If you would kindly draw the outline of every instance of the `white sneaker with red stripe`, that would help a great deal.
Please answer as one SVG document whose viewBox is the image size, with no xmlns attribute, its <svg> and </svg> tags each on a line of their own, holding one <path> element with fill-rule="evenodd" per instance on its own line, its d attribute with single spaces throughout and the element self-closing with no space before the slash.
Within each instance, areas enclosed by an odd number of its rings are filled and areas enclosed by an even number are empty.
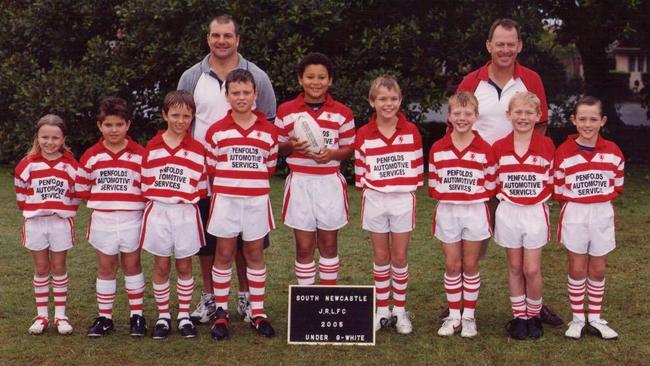
<svg viewBox="0 0 650 366">
<path fill-rule="evenodd" d="M 37 317 L 33 319 L 33 323 L 28 330 L 29 333 L 35 335 L 39 335 L 43 333 L 48 327 L 49 322 L 48 318 L 40 316 L 37 316 Z"/>
</svg>

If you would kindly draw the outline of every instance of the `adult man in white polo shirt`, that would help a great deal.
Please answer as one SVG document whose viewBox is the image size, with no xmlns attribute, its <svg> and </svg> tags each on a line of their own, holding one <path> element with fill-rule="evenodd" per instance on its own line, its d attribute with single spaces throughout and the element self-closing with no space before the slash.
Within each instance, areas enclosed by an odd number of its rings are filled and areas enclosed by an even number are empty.
<svg viewBox="0 0 650 366">
<path fill-rule="evenodd" d="M 457 92 L 464 91 L 473 93 L 479 101 L 479 118 L 474 125 L 474 129 L 478 131 L 482 138 L 491 144 L 508 135 L 512 130 L 512 125 L 505 115 L 510 100 L 517 92 L 528 91 L 533 93 L 541 100 L 541 118 L 534 130 L 545 135 L 548 119 L 548 109 L 545 92 L 540 76 L 534 71 L 521 65 L 517 61 L 518 54 L 522 51 L 523 45 L 518 23 L 511 19 L 502 18 L 492 23 L 486 43 L 486 47 L 491 56 L 491 60 L 485 65 L 466 75 L 458 87 Z M 553 326 L 560 326 L 565 323 L 544 305 L 541 314 L 542 321 Z M 493 217 L 497 202 L 491 202 L 491 216 Z M 487 248 L 488 239 L 484 244 L 483 249 Z"/>
<path fill-rule="evenodd" d="M 211 20 L 208 27 L 207 40 L 210 51 L 202 60 L 185 71 L 180 78 L 177 89 L 192 92 L 197 107 L 195 121 L 192 128 L 192 136 L 206 146 L 205 135 L 210 126 L 224 117 L 230 108 L 225 96 L 226 90 L 224 81 L 229 72 L 235 69 L 245 69 L 251 72 L 255 80 L 257 96 L 255 109 L 264 113 L 268 120 L 274 121 L 276 110 L 276 100 L 272 85 L 268 76 L 264 71 L 237 52 L 240 40 L 239 25 L 230 15 L 220 15 Z M 198 253 L 202 276 L 202 295 L 196 310 L 192 314 L 192 319 L 204 323 L 208 321 L 208 305 L 212 300 L 212 281 L 211 272 L 217 239 L 206 231 L 206 245 Z M 237 306 L 238 312 L 248 320 L 246 309 L 248 302 L 248 283 L 246 277 L 246 265 L 241 250 L 237 250 L 236 265 L 240 289 L 240 294 Z M 210 208 L 210 198 L 199 200 L 199 206 L 205 230 Z M 269 245 L 268 235 L 265 239 L 265 247 Z"/>
</svg>

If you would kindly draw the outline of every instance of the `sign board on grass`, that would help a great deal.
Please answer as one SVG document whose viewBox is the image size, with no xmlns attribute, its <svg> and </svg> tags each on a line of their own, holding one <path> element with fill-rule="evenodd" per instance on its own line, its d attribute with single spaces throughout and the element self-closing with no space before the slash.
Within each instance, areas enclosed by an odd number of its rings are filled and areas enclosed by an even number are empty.
<svg viewBox="0 0 650 366">
<path fill-rule="evenodd" d="M 332 344 L 355 345 L 375 345 L 374 325 L 375 307 L 375 286 L 327 286 L 313 285 L 307 286 L 291 285 L 289 289 L 288 334 L 288 344 Z"/>
</svg>

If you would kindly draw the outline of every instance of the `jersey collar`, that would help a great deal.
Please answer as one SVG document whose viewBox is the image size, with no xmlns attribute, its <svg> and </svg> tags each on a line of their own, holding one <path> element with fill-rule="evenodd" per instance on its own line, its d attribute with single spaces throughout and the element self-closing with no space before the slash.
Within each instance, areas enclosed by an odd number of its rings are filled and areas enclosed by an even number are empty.
<svg viewBox="0 0 650 366">
<path fill-rule="evenodd" d="M 379 131 L 376 119 L 376 113 L 372 115 L 372 116 L 368 124 L 369 134 L 374 137 L 375 136 L 383 136 Z M 396 126 L 396 134 L 405 128 L 408 122 L 404 114 L 398 111 L 397 116 L 398 120 Z"/>
<path fill-rule="evenodd" d="M 301 107 L 311 110 L 311 108 L 305 100 L 304 97 L 304 92 L 302 92 L 296 98 Z M 326 98 L 323 104 L 323 107 L 332 107 L 334 104 L 334 100 L 331 95 L 327 92 L 326 97 Z"/>
<path fill-rule="evenodd" d="M 490 80 L 489 76 L 488 67 L 491 63 L 491 61 L 488 61 L 485 65 L 481 67 L 478 71 L 477 78 L 478 76 L 479 80 L 486 81 Z M 520 64 L 516 61 L 515 61 L 513 74 L 512 78 L 515 79 L 520 78 L 522 77 Z"/>
</svg>

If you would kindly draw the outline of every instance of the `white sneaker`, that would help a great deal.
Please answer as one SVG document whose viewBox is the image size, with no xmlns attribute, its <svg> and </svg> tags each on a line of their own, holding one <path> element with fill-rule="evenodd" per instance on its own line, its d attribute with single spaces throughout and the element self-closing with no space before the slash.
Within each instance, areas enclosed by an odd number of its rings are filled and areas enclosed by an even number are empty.
<svg viewBox="0 0 650 366">
<path fill-rule="evenodd" d="M 391 322 L 391 315 L 389 311 L 377 311 L 376 315 L 375 316 L 375 328 L 374 326 L 375 331 L 378 331 L 383 328 L 390 326 Z"/>
<path fill-rule="evenodd" d="M 55 323 L 57 330 L 60 335 L 68 335 L 72 333 L 73 332 L 73 328 L 67 318 L 55 318 Z"/>
<path fill-rule="evenodd" d="M 477 329 L 476 320 L 473 318 L 467 318 L 463 317 L 461 320 L 462 325 L 461 336 L 461 337 L 468 338 L 472 338 L 476 336 L 478 334 Z"/>
<path fill-rule="evenodd" d="M 248 296 L 244 295 L 239 295 L 238 298 L 237 303 L 237 307 L 236 309 L 238 314 L 243 317 L 243 321 L 246 322 L 250 322 L 251 316 L 251 305 Z"/>
<path fill-rule="evenodd" d="M 443 323 L 441 327 L 439 328 L 438 333 L 439 336 L 450 336 L 459 331 L 461 327 L 461 320 L 457 318 L 447 317 L 443 319 Z"/>
<path fill-rule="evenodd" d="M 190 319 L 193 321 L 198 322 L 203 324 L 208 323 L 210 319 L 209 316 L 209 312 L 205 302 L 213 298 L 213 294 L 202 293 L 197 305 L 196 309 L 190 314 Z"/>
<path fill-rule="evenodd" d="M 574 339 L 580 339 L 584 331 L 585 327 L 585 322 L 582 320 L 577 319 L 573 319 L 572 321 L 568 323 L 568 328 L 565 334 L 566 337 Z"/>
<path fill-rule="evenodd" d="M 588 328 L 590 332 L 599 336 L 605 340 L 610 340 L 618 338 L 618 334 L 606 324 L 609 324 L 603 319 L 597 319 L 599 320 L 590 321 Z"/>
<path fill-rule="evenodd" d="M 394 313 L 396 312 L 392 312 L 392 317 L 394 321 L 397 333 L 402 334 L 410 334 L 413 329 L 412 324 L 410 318 L 412 317 L 411 313 L 403 311 L 405 312 Z"/>
<path fill-rule="evenodd" d="M 33 323 L 28 330 L 29 333 L 35 335 L 39 335 L 43 333 L 48 327 L 49 322 L 48 318 L 40 316 L 38 316 L 33 319 Z"/>
</svg>

